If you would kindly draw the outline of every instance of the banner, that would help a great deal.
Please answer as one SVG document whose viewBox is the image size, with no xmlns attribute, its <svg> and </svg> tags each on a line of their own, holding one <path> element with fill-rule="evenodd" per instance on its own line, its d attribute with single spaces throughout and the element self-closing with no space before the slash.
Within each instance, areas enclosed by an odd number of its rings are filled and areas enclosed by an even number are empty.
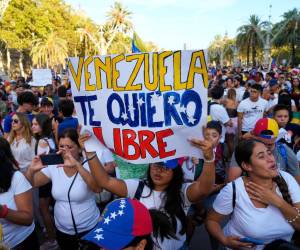
<svg viewBox="0 0 300 250">
<path fill-rule="evenodd" d="M 202 126 L 206 124 L 207 108 L 207 97 L 208 75 L 206 64 L 206 53 L 202 50 L 196 51 L 166 51 L 155 53 L 124 54 L 105 56 L 70 58 L 68 67 L 75 107 L 80 124 L 89 127 L 100 142 L 113 151 L 120 157 L 131 163 L 148 163 L 162 161 L 179 157 L 188 156 L 200 157 L 200 150 L 192 146 L 188 140 L 190 138 L 202 138 Z"/>
</svg>

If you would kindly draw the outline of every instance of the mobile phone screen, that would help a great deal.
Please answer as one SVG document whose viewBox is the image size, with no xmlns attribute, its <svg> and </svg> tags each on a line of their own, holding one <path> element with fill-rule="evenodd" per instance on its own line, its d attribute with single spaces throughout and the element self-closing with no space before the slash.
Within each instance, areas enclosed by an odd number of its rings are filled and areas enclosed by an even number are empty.
<svg viewBox="0 0 300 250">
<path fill-rule="evenodd" d="M 63 164 L 64 162 L 64 161 L 61 155 L 59 154 L 49 154 L 45 155 L 41 155 L 40 157 L 43 165 L 54 165 Z"/>
</svg>

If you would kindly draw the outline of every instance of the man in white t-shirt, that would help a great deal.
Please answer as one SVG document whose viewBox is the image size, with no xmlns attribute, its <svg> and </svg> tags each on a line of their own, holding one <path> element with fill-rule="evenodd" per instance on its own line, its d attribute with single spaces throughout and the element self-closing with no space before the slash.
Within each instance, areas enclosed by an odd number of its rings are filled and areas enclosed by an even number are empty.
<svg viewBox="0 0 300 250">
<path fill-rule="evenodd" d="M 209 113 L 211 117 L 211 120 L 218 121 L 221 123 L 222 127 L 222 135 L 220 141 L 220 143 L 224 143 L 225 139 L 226 126 L 233 126 L 233 124 L 227 113 L 226 109 L 220 103 L 222 97 L 224 93 L 224 88 L 218 85 L 211 89 L 211 91 L 212 101 L 208 103 L 209 107 Z"/>
<path fill-rule="evenodd" d="M 235 76 L 233 80 L 234 86 L 236 93 L 236 99 L 239 103 L 240 102 L 243 100 L 243 96 L 245 92 L 245 87 L 241 86 L 240 85 L 242 81 L 242 80 L 241 76 L 237 75 L 238 76 Z"/>
<path fill-rule="evenodd" d="M 246 133 L 251 131 L 254 127 L 257 120 L 258 120 L 264 116 L 264 112 L 267 111 L 267 101 L 263 99 L 260 97 L 262 90 L 262 89 L 261 85 L 257 84 L 253 84 L 250 88 L 250 97 L 242 101 L 239 105 L 237 109 L 238 115 L 238 134 L 241 139 L 242 135 Z"/>
</svg>

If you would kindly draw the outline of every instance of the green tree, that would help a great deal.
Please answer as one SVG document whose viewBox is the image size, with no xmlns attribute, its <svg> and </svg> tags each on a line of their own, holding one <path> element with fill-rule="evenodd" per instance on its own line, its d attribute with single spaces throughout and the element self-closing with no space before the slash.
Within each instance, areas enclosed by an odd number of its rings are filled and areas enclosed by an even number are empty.
<svg viewBox="0 0 300 250">
<path fill-rule="evenodd" d="M 51 33 L 50 33 L 46 40 L 40 39 L 35 40 L 34 43 L 31 53 L 32 57 L 33 64 L 39 66 L 37 67 L 46 66 L 47 68 L 52 67 L 53 67 L 59 64 L 64 64 L 65 62 L 65 58 L 67 58 L 68 54 L 68 52 L 67 41 L 57 35 L 57 33 L 53 32 Z"/>
<path fill-rule="evenodd" d="M 256 60 L 257 50 L 261 48 L 263 46 L 261 37 L 263 33 L 263 30 L 266 24 L 266 22 L 261 22 L 260 18 L 259 17 L 255 15 L 251 15 L 247 24 L 240 26 L 237 30 L 238 34 L 236 40 L 237 46 L 243 51 L 244 51 L 246 47 L 247 61 L 247 65 L 249 65 L 249 61 L 250 51 L 251 48 L 252 56 L 252 62 L 253 66 L 256 66 Z"/>
<path fill-rule="evenodd" d="M 297 45 L 299 49 L 300 39 L 300 11 L 298 11 L 295 7 L 294 9 L 284 13 L 283 16 L 283 20 L 275 24 L 273 28 L 273 33 L 275 33 L 279 32 L 278 36 L 276 37 L 274 41 L 274 45 L 277 47 L 285 46 L 289 46 L 290 50 L 291 60 L 291 65 L 295 67 L 296 61 L 296 55 Z"/>
</svg>

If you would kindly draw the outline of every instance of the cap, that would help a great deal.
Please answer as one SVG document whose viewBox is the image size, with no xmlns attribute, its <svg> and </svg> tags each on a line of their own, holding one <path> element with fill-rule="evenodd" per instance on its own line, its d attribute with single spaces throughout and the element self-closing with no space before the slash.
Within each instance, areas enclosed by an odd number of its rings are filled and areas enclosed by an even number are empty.
<svg viewBox="0 0 300 250">
<path fill-rule="evenodd" d="M 149 212 L 147 208 L 141 203 L 137 200 L 126 198 L 121 198 L 113 201 L 107 205 L 102 214 L 100 220 L 94 229 L 82 238 L 84 240 L 90 241 L 94 243 L 100 247 L 104 248 L 108 250 L 118 250 L 123 248 L 129 244 L 135 237 L 140 236 L 144 236 L 151 234 L 153 229 L 152 224 L 152 220 Z"/>
<path fill-rule="evenodd" d="M 276 121 L 274 119 L 268 118 L 261 118 L 256 122 L 254 130 L 251 132 L 256 136 L 258 136 L 266 139 L 270 139 L 277 138 L 279 131 L 278 125 Z M 270 133 L 271 131 L 272 133 L 272 134 Z"/>
<path fill-rule="evenodd" d="M 163 165 L 165 167 L 170 169 L 174 169 L 178 166 L 181 166 L 182 165 L 181 161 L 182 162 L 180 158 L 176 158 L 174 159 L 161 162 L 156 162 L 155 164 Z"/>
<path fill-rule="evenodd" d="M 53 106 L 53 100 L 51 98 L 47 97 L 43 97 L 40 102 L 40 105 L 43 106 Z"/>
</svg>

